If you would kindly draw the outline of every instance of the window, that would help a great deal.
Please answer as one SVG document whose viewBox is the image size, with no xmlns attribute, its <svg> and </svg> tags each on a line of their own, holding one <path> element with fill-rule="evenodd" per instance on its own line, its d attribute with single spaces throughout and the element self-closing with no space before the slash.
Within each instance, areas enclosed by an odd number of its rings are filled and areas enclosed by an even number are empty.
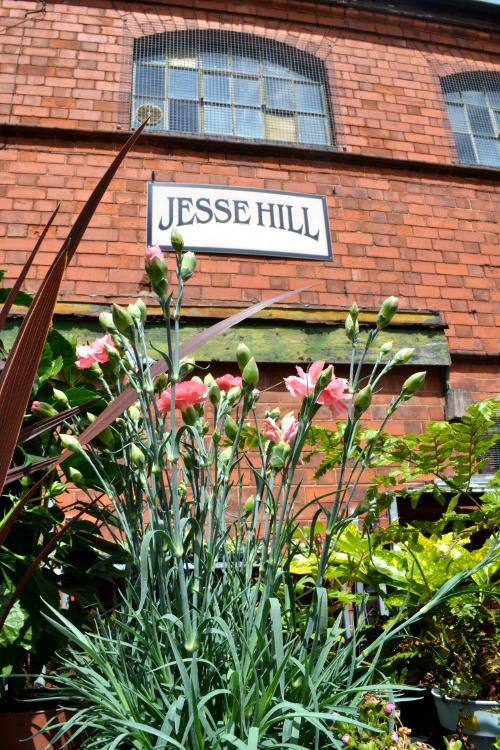
<svg viewBox="0 0 500 750">
<path fill-rule="evenodd" d="M 497 442 L 488 450 L 487 455 L 488 462 L 482 472 L 489 473 L 495 473 L 500 470 L 500 408 L 499 410 L 493 424 L 489 429 L 487 435 L 494 435 L 498 436 Z"/>
<path fill-rule="evenodd" d="M 329 147 L 333 144 L 324 64 L 318 58 L 283 44 L 248 35 L 209 30 L 194 32 L 169 32 L 136 39 L 134 45 L 131 124 L 134 128 L 149 116 L 148 131 L 190 134 L 204 134 L 211 137 L 281 142 Z"/>
<path fill-rule="evenodd" d="M 495 73 L 482 71 L 450 75 L 441 79 L 442 88 L 460 163 L 477 164 L 494 167 L 500 167 L 500 73 Z"/>
</svg>

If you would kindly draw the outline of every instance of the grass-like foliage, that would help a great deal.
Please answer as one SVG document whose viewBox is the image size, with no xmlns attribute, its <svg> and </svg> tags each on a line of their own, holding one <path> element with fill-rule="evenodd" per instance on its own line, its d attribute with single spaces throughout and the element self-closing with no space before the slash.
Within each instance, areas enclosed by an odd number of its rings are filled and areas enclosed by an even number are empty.
<svg viewBox="0 0 500 750">
<path fill-rule="evenodd" d="M 109 398 L 118 400 L 126 387 L 134 389 L 136 402 L 100 436 L 100 445 L 82 447 L 75 434 L 61 436 L 62 446 L 73 451 L 73 466 L 81 472 L 81 483 L 105 493 L 113 507 L 115 523 L 108 528 L 127 556 L 125 581 L 113 611 L 99 610 L 89 631 L 79 630 L 54 609 L 51 620 L 71 644 L 59 682 L 73 711 L 68 723 L 86 750 L 159 750 L 173 747 L 192 750 L 279 748 L 311 750 L 342 747 L 346 726 L 363 728 L 358 709 L 366 688 L 392 695 L 376 664 L 384 643 L 403 626 L 397 620 L 370 646 L 361 641 L 357 630 L 347 639 L 341 616 L 331 623 L 324 577 L 339 535 L 351 520 L 347 511 L 353 492 L 390 415 L 423 384 L 424 372 L 411 376 L 391 404 L 383 424 L 362 447 L 357 439 L 361 419 L 380 377 L 409 356 L 406 349 L 383 364 L 390 351 L 382 348 L 371 376 L 361 383 L 364 355 L 397 309 L 394 297 L 385 302 L 363 349 L 358 353 L 357 306 L 353 306 L 345 327 L 353 349 L 350 384 L 319 363 L 287 380 L 290 392 L 302 398 L 298 418 L 269 413 L 263 430 L 257 415 L 259 368 L 244 344 L 236 352 L 242 378 L 189 378 L 194 362 L 179 359 L 179 326 L 183 287 L 194 271 L 195 259 L 175 231 L 172 238 L 178 271 L 173 291 L 169 287 L 165 262 L 159 248 L 148 248 L 145 266 L 164 312 L 166 337 L 164 361 L 168 377 L 154 378 L 157 368 L 148 357 L 144 323 L 148 312 L 141 301 L 100 318 L 107 336 L 90 346 L 77 348 L 81 368 L 92 367 Z M 310 429 L 321 403 L 345 419 L 338 491 L 316 511 L 325 528 L 314 579 L 308 590 L 298 596 L 289 568 L 302 547 L 293 536 L 299 522 L 294 504 L 298 486 L 294 476 Z M 433 607 L 455 584 L 449 581 L 426 606 Z M 254 485 L 251 496 L 244 490 L 243 475 Z"/>
</svg>

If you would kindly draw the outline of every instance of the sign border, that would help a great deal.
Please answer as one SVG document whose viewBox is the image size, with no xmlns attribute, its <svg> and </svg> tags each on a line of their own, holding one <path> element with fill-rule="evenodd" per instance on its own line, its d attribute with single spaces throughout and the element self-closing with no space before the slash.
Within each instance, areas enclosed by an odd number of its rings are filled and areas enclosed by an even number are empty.
<svg viewBox="0 0 500 750">
<path fill-rule="evenodd" d="M 327 254 L 295 253 L 284 251 L 278 251 L 250 250 L 234 248 L 200 247 L 193 248 L 195 252 L 214 253 L 221 255 L 243 255 L 251 257 L 273 257 L 333 261 L 333 253 L 326 195 L 322 195 L 246 187 L 219 185 L 200 183 L 185 183 L 148 181 L 147 200 L 147 223 L 146 244 L 151 246 L 152 238 L 152 191 L 154 186 L 172 186 L 186 188 L 202 188 L 235 191 L 263 193 L 320 199 L 322 204 L 326 229 Z M 160 245 L 161 249 L 167 251 L 172 250 L 171 246 Z"/>
</svg>

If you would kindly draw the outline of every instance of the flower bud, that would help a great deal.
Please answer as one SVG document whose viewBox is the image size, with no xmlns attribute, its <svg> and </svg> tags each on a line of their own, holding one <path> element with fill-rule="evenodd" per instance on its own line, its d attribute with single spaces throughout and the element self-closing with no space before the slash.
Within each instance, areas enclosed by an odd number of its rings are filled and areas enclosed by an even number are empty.
<svg viewBox="0 0 500 750">
<path fill-rule="evenodd" d="M 222 464 L 227 464 L 229 461 L 231 457 L 232 453 L 232 447 L 227 447 L 227 448 L 220 452 L 219 455 L 219 459 Z"/>
<path fill-rule="evenodd" d="M 140 319 L 143 324 L 146 322 L 147 314 L 147 308 L 145 304 L 140 297 L 135 304 L 135 305 L 138 309 L 140 313 Z"/>
<path fill-rule="evenodd" d="M 183 255 L 181 263 L 181 268 L 180 272 L 181 278 L 185 283 L 193 274 L 195 269 L 196 263 L 196 258 L 194 252 L 188 251 Z"/>
<path fill-rule="evenodd" d="M 362 389 L 357 393 L 354 404 L 356 417 L 368 409 L 371 403 L 372 399 L 372 389 L 370 383 Z"/>
<path fill-rule="evenodd" d="M 99 378 L 103 375 L 102 369 L 99 363 L 97 362 L 93 362 L 89 369 L 87 370 Z"/>
<path fill-rule="evenodd" d="M 133 326 L 133 320 L 131 315 L 126 309 L 115 303 L 113 303 L 112 310 L 112 314 L 113 322 L 117 330 L 122 333 L 125 333 L 130 330 Z"/>
<path fill-rule="evenodd" d="M 101 326 L 105 331 L 109 331 L 116 332 L 116 328 L 113 321 L 112 315 L 108 312 L 102 312 L 99 316 L 99 322 Z"/>
<path fill-rule="evenodd" d="M 252 513 L 255 504 L 255 500 L 253 495 L 250 495 L 245 502 L 243 508 L 244 513 L 246 516 Z"/>
<path fill-rule="evenodd" d="M 164 374 L 160 374 L 154 383 L 154 389 L 155 393 L 160 394 L 168 387 L 169 383 L 167 376 Z"/>
<path fill-rule="evenodd" d="M 131 463 L 135 466 L 139 467 L 144 465 L 145 461 L 145 456 L 142 450 L 136 445 L 132 444 L 130 452 Z"/>
<path fill-rule="evenodd" d="M 167 278 L 167 267 L 165 261 L 163 257 L 154 257 L 150 263 L 146 263 L 146 270 L 151 281 L 153 285 L 158 284 Z"/>
<path fill-rule="evenodd" d="M 65 393 L 59 389 L 53 388 L 53 396 L 56 403 L 60 406 L 68 408 L 69 406 L 69 402 Z"/>
<path fill-rule="evenodd" d="M 330 364 L 327 368 L 320 373 L 315 384 L 314 395 L 317 396 L 322 393 L 324 389 L 328 386 L 331 381 L 333 373 L 333 368 Z"/>
<path fill-rule="evenodd" d="M 181 412 L 182 418 L 185 424 L 192 426 L 197 422 L 198 416 L 195 410 L 192 406 L 188 406 L 183 410 Z"/>
<path fill-rule="evenodd" d="M 230 440 L 234 440 L 236 438 L 238 430 L 238 425 L 232 417 L 228 415 L 225 422 L 225 434 Z"/>
<path fill-rule="evenodd" d="M 405 380 L 402 389 L 403 396 L 405 396 L 407 400 L 422 387 L 424 383 L 426 375 L 426 371 L 422 371 L 413 374 Z"/>
<path fill-rule="evenodd" d="M 179 380 L 183 380 L 194 370 L 195 366 L 195 361 L 193 357 L 186 357 L 180 361 L 179 366 Z"/>
<path fill-rule="evenodd" d="M 386 342 L 380 347 L 379 354 L 381 358 L 385 357 L 392 350 L 393 344 L 392 340 L 390 340 Z"/>
<path fill-rule="evenodd" d="M 73 483 L 73 484 L 78 485 L 82 484 L 83 478 L 83 476 L 81 472 L 76 469 L 72 467 L 69 467 L 67 472 L 69 480 Z"/>
<path fill-rule="evenodd" d="M 117 370 L 121 361 L 121 358 L 120 354 L 115 347 L 105 344 L 105 349 L 111 364 Z"/>
<path fill-rule="evenodd" d="M 127 308 L 127 312 L 131 315 L 132 318 L 137 320 L 141 320 L 141 313 L 136 303 L 134 304 L 128 304 Z"/>
<path fill-rule="evenodd" d="M 236 355 L 237 360 L 240 371 L 242 372 L 251 357 L 250 351 L 244 343 L 240 343 L 237 348 Z"/>
<path fill-rule="evenodd" d="M 354 323 L 358 320 L 359 310 L 357 303 L 355 302 L 354 301 L 350 309 L 350 315 Z"/>
<path fill-rule="evenodd" d="M 31 409 L 31 413 L 39 419 L 43 419 L 51 417 L 57 414 L 57 410 L 52 406 L 48 403 L 35 400 L 32 402 Z"/>
<path fill-rule="evenodd" d="M 286 451 L 287 446 L 282 442 L 281 442 L 273 446 L 271 453 L 270 462 L 270 466 L 273 471 L 276 472 L 282 469 L 284 465 L 285 459 L 288 451 Z"/>
<path fill-rule="evenodd" d="M 221 394 L 219 386 L 214 382 L 209 388 L 208 393 L 208 397 L 211 404 L 215 406 L 219 403 Z"/>
<path fill-rule="evenodd" d="M 264 416 L 267 418 L 268 417 L 274 420 L 275 421 L 279 419 L 280 415 L 280 409 L 279 407 L 275 407 L 274 409 L 270 411 L 266 411 Z"/>
<path fill-rule="evenodd" d="M 359 332 L 359 325 L 357 320 L 353 319 L 350 313 L 349 313 L 346 319 L 345 324 L 346 335 L 349 340 L 352 341 L 358 336 Z"/>
<path fill-rule="evenodd" d="M 60 442 L 64 449 L 67 449 L 75 453 L 79 453 L 82 451 L 82 447 L 76 437 L 72 435 L 66 434 L 60 434 Z"/>
<path fill-rule="evenodd" d="M 172 246 L 175 251 L 181 253 L 184 247 L 184 242 L 182 237 L 177 228 L 173 228 L 172 232 L 170 237 Z"/>
<path fill-rule="evenodd" d="M 234 387 L 229 390 L 229 391 L 227 395 L 228 404 L 233 405 L 239 401 L 241 397 L 242 389 L 239 387 Z"/>
<path fill-rule="evenodd" d="M 415 348 L 403 348 L 396 352 L 392 360 L 391 364 L 394 366 L 402 365 L 409 361 L 415 352 Z"/>
<path fill-rule="evenodd" d="M 398 304 L 398 298 L 394 296 L 390 296 L 383 302 L 380 309 L 377 317 L 376 324 L 379 329 L 385 328 L 389 324 L 397 310 Z"/>
<path fill-rule="evenodd" d="M 138 423 L 140 419 L 141 415 L 139 408 L 135 405 L 130 406 L 127 411 L 130 418 L 134 423 Z"/>
<path fill-rule="evenodd" d="M 246 364 L 242 372 L 242 376 L 243 384 L 252 388 L 256 387 L 258 383 L 259 377 L 259 371 L 254 357 L 251 357 Z"/>
</svg>

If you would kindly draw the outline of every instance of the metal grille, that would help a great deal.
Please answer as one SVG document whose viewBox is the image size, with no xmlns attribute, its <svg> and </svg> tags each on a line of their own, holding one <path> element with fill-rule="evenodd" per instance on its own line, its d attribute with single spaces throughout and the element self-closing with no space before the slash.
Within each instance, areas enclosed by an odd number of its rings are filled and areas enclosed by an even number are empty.
<svg viewBox="0 0 500 750">
<path fill-rule="evenodd" d="M 491 60 L 478 61 L 477 59 L 467 62 L 463 60 L 442 64 L 432 59 L 431 66 L 438 79 L 440 89 L 443 99 L 445 123 L 452 136 L 451 145 L 455 155 L 455 161 L 464 164 L 474 164 L 500 168 L 500 68 L 497 61 Z"/>
<path fill-rule="evenodd" d="M 487 435 L 497 435 L 499 439 L 488 452 L 488 461 L 483 471 L 489 473 L 495 473 L 500 470 L 500 414 L 493 424 L 489 429 Z"/>
<path fill-rule="evenodd" d="M 129 16 L 126 21 L 129 40 L 124 46 L 121 127 L 135 128 L 149 116 L 148 130 L 183 135 L 196 135 L 214 138 L 259 142 L 263 141 L 337 149 L 338 135 L 334 128 L 334 109 L 325 60 L 317 54 L 291 46 L 275 39 L 242 32 L 216 28 L 181 29 L 144 32 L 148 27 L 143 24 L 133 30 Z"/>
</svg>

